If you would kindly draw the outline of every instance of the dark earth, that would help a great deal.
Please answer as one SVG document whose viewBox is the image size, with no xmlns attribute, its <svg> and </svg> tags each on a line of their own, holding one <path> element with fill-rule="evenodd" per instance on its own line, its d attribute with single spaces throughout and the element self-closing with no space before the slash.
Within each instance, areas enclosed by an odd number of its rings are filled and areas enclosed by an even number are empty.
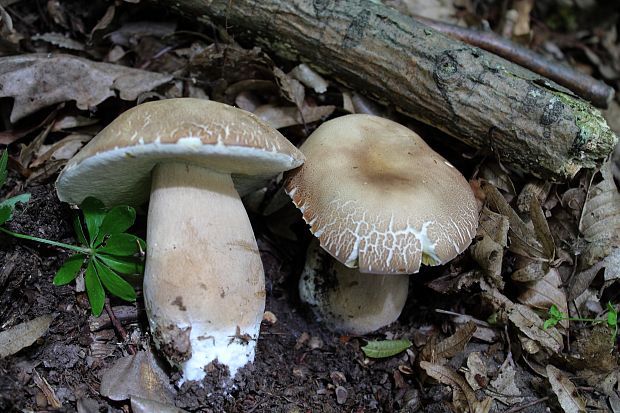
<svg viewBox="0 0 620 413">
<path fill-rule="evenodd" d="M 462 289 L 452 288 L 480 268 L 468 251 L 446 266 L 427 268 L 410 278 L 409 299 L 398 321 L 369 336 L 359 337 L 335 334 L 324 328 L 301 303 L 296 288 L 311 235 L 292 204 L 265 215 L 281 183 L 275 180 L 259 197 L 246 200 L 266 272 L 268 314 L 263 322 L 254 364 L 243 369 L 231 383 L 226 369 L 214 364 L 202 383 L 187 383 L 174 390 L 172 405 L 190 412 L 465 412 L 455 401 L 458 392 L 428 376 L 419 362 L 437 362 L 460 378 L 471 368 L 466 361 L 472 353 L 479 352 L 487 373 L 474 378 L 481 388 L 474 393 L 478 401 L 495 395 L 488 382 L 499 378 L 509 365 L 522 398 L 494 401 L 489 411 L 510 413 L 564 411 L 545 376 L 544 365 L 551 362 L 567 371 L 581 393 L 587 394 L 588 411 L 620 411 L 620 400 L 590 382 L 567 354 L 587 341 L 594 343 L 589 355 L 607 370 L 617 372 L 617 343 L 609 344 L 607 327 L 578 324 L 563 340 L 574 343 L 573 349 L 537 360 L 526 355 L 519 326 L 492 318 L 502 310 L 485 298 L 477 284 L 464 281 Z M 69 253 L 61 249 L 0 234 L 0 331 L 49 313 L 54 316 L 48 331 L 27 348 L 0 360 L 0 412 L 134 412 L 128 400 L 112 400 L 99 392 L 103 373 L 122 357 L 152 348 L 138 279 L 134 281 L 139 296 L 135 304 L 112 298 L 100 319 L 93 318 L 85 291 L 74 283 L 57 288 L 51 281 Z M 181 86 L 149 92 L 141 100 L 189 95 L 194 85 L 214 100 L 237 103 L 229 85 L 236 85 L 237 98 L 246 87 L 263 101 L 278 107 L 288 105 L 272 73 L 274 66 L 288 72 L 294 65 L 237 44 L 222 28 L 204 27 L 145 5 L 128 2 L 1 1 L 13 19 L 13 26 L 26 39 L 7 46 L 0 42 L 1 56 L 40 52 L 71 53 L 97 61 L 109 61 L 114 41 L 103 34 L 131 22 L 175 21 L 179 33 L 192 39 L 165 43 L 166 36 L 151 32 L 124 45 L 127 54 L 115 63 L 162 73 L 174 73 Z M 50 162 L 50 173 L 38 169 L 35 178 L 28 163 L 20 162 L 27 145 L 35 141 L 46 116 L 77 115 L 99 119 L 94 131 L 85 126 L 80 130 L 91 135 L 135 103 L 112 97 L 89 111 L 78 110 L 73 102 L 26 117 L 13 126 L 8 120 L 13 100 L 0 97 L 0 133 L 15 137 L 20 130 L 31 130 L 6 144 L 10 155 L 8 181 L 0 190 L 0 200 L 23 193 L 33 194 L 28 204 L 18 206 L 14 218 L 5 224 L 8 230 L 72 244 L 76 243 L 71 222 L 75 210 L 58 200 L 53 184 L 58 172 Z M 620 67 L 596 42 L 586 54 L 583 41 L 574 33 L 588 29 L 600 13 L 582 13 L 578 6 L 558 8 L 556 1 L 546 0 L 532 11 L 532 47 L 549 54 L 566 52 L 566 60 L 617 87 Z M 533 180 L 505 170 L 498 160 L 483 157 L 432 128 L 396 114 L 394 109 L 366 101 L 370 112 L 386 115 L 413 128 L 469 179 L 486 179 L 502 189 L 514 185 L 509 201 Z M 313 105 L 335 105 L 333 115 L 279 129 L 296 145 L 330 116 L 345 114 L 341 89 L 333 85 L 323 97 L 307 91 L 306 101 Z M 469 21 L 488 20 L 494 28 L 502 26 L 504 11 L 520 1 L 472 1 L 451 6 L 455 13 Z M 369 340 L 408 339 L 414 344 L 407 350 L 385 359 L 369 359 L 361 349 Z M 195 84 L 188 80 L 193 71 L 181 71 L 190 59 L 186 48 L 198 45 L 213 54 L 199 66 L 204 72 Z M 506 285 L 502 293 L 515 302 L 521 290 L 507 275 L 519 265 L 518 257 L 506 250 L 501 269 Z M 67 38 L 82 41 L 87 51 L 77 51 L 66 46 L 30 40 L 37 33 L 63 32 Z M 620 291 L 615 284 L 604 284 L 601 271 L 591 283 L 601 303 L 617 302 Z M 572 189 L 583 189 L 583 182 L 592 176 L 584 172 L 569 183 L 546 189 L 549 201 Z M 618 28 L 618 13 L 606 16 L 613 23 L 596 28 L 600 39 Z M 142 210 L 131 232 L 145 237 L 145 217 Z M 180 375 L 160 360 L 170 384 L 176 383 Z M 547 217 L 560 215 L 560 207 L 548 201 Z M 54 130 L 45 143 L 59 142 L 65 135 Z M 478 335 L 462 333 L 474 324 L 480 327 Z M 389 2 L 405 12 L 408 2 Z M 567 275 L 575 271 L 567 264 Z"/>
</svg>

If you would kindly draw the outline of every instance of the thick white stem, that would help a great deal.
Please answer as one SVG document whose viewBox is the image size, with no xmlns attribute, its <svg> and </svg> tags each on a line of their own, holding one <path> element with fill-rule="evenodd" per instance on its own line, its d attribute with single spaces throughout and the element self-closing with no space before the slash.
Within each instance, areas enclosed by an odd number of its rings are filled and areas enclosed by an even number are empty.
<svg viewBox="0 0 620 413">
<path fill-rule="evenodd" d="M 240 367 L 253 360 L 265 302 L 264 275 L 261 259 L 247 214 L 229 175 L 182 163 L 165 163 L 157 166 L 153 171 L 147 230 L 147 257 L 144 282 L 144 296 L 151 329 L 155 342 L 171 362 L 183 368 L 183 380 L 201 380 L 205 374 L 204 367 L 214 360 L 228 366 L 232 377 Z"/>
</svg>

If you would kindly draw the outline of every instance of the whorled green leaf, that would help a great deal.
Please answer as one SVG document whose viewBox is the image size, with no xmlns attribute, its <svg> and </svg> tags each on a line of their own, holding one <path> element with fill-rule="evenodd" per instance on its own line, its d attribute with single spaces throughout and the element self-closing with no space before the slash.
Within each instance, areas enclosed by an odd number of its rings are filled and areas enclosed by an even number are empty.
<svg viewBox="0 0 620 413">
<path fill-rule="evenodd" d="M 105 287 L 111 294 L 120 298 L 126 301 L 136 301 L 136 295 L 135 291 L 131 285 L 108 267 L 95 258 L 93 260 L 98 274 L 101 281 Z"/>
<path fill-rule="evenodd" d="M 88 264 L 85 276 L 85 282 L 86 290 L 91 306 L 92 314 L 97 317 L 102 313 L 105 301 L 105 292 L 93 263 L 93 259 L 91 259 Z"/>
<path fill-rule="evenodd" d="M 362 350 L 367 357 L 374 358 L 383 358 L 390 357 L 399 353 L 407 349 L 412 345 L 411 341 L 405 339 L 400 340 L 391 340 L 373 341 L 369 341 L 366 345 L 362 347 Z"/>
<path fill-rule="evenodd" d="M 138 237 L 131 234 L 123 233 L 118 234 L 112 234 L 108 237 L 103 246 L 97 248 L 96 253 L 120 256 L 131 256 L 142 252 L 145 248 L 145 242 Z"/>
<path fill-rule="evenodd" d="M 68 258 L 67 258 L 63 264 L 57 272 L 53 280 L 53 285 L 59 286 L 67 284 L 74 280 L 77 276 L 84 263 L 85 258 L 85 254 L 76 254 Z"/>
<path fill-rule="evenodd" d="M 99 200 L 93 197 L 87 197 L 80 206 L 83 212 L 86 225 L 89 236 L 90 246 L 94 248 L 94 243 L 97 238 L 98 232 L 106 213 L 105 205 Z"/>
<path fill-rule="evenodd" d="M 106 265 L 116 272 L 121 274 L 132 275 L 141 275 L 144 270 L 144 265 L 143 261 L 139 258 L 133 257 L 122 257 L 114 256 L 103 254 L 97 254 L 97 258 L 99 259 Z"/>
<path fill-rule="evenodd" d="M 129 206 L 118 206 L 113 208 L 108 212 L 106 214 L 99 228 L 98 234 L 93 245 L 96 247 L 103 241 L 105 236 L 113 234 L 123 233 L 133 225 L 136 215 L 135 210 Z"/>
</svg>

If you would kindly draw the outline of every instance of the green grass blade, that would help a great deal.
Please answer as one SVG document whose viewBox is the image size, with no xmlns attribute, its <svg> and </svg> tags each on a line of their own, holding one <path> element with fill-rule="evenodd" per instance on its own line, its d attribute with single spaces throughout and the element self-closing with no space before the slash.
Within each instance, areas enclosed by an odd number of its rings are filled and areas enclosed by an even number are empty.
<svg viewBox="0 0 620 413">
<path fill-rule="evenodd" d="M 127 206 L 118 206 L 111 209 L 105 216 L 102 222 L 96 239 L 93 245 L 97 246 L 100 245 L 106 235 L 122 233 L 131 227 L 135 220 L 136 214 L 134 208 Z"/>
<path fill-rule="evenodd" d="M 404 339 L 402 340 L 393 340 L 373 341 L 369 341 L 367 345 L 362 347 L 362 350 L 367 357 L 374 358 L 383 358 L 390 357 L 399 353 L 409 348 L 412 344 L 410 340 Z"/>
<path fill-rule="evenodd" d="M 144 251 L 145 247 L 144 241 L 134 235 L 125 233 L 113 234 L 108 237 L 104 245 L 96 249 L 96 252 L 110 255 L 123 256 L 131 256 Z"/>
<path fill-rule="evenodd" d="M 98 254 L 95 256 L 114 271 L 121 274 L 130 275 L 142 275 L 144 271 L 144 263 L 141 258 L 133 257 L 122 257 L 114 256 L 103 254 Z"/>
<path fill-rule="evenodd" d="M 77 237 L 78 242 L 82 245 L 87 246 L 89 245 L 85 235 L 83 229 L 82 223 L 80 218 L 79 213 L 75 212 L 73 215 L 72 223 L 74 231 Z"/>
<path fill-rule="evenodd" d="M 91 259 L 88 264 L 85 276 L 85 284 L 87 293 L 91 307 L 92 314 L 97 317 L 102 313 L 105 301 L 105 292 L 102 286 L 98 275 L 93 263 L 93 259 Z"/>
<path fill-rule="evenodd" d="M 106 213 L 106 210 L 102 202 L 93 197 L 89 197 L 84 200 L 80 206 L 83 212 L 86 225 L 89 236 L 90 243 L 89 245 L 94 248 L 94 244 L 98 234 L 101 225 Z"/>
<path fill-rule="evenodd" d="M 131 285 L 105 265 L 95 258 L 94 260 L 94 264 L 101 281 L 105 287 L 111 294 L 120 298 L 126 301 L 136 301 L 136 295 L 135 291 Z"/>
<path fill-rule="evenodd" d="M 0 205 L 0 225 L 4 224 L 7 221 L 11 219 L 13 210 L 10 206 L 6 205 Z"/>
<path fill-rule="evenodd" d="M 4 150 L 0 156 L 0 187 L 4 185 L 8 174 L 7 170 L 8 160 L 8 151 Z"/>
<path fill-rule="evenodd" d="M 68 258 L 67 258 L 56 274 L 53 280 L 53 284 L 57 286 L 65 285 L 69 283 L 74 280 L 77 276 L 84 263 L 85 255 L 81 254 L 76 254 Z"/>
</svg>

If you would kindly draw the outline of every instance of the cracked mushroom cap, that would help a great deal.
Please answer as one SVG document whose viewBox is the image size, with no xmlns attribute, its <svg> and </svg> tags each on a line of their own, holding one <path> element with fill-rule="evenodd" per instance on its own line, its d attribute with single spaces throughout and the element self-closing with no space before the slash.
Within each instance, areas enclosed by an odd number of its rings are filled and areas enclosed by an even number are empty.
<svg viewBox="0 0 620 413">
<path fill-rule="evenodd" d="M 341 117 L 324 123 L 307 140 L 300 149 L 306 157 L 304 165 L 290 172 L 284 187 L 324 249 L 341 262 L 350 267 L 358 267 L 361 272 L 381 274 L 395 273 L 401 274 L 418 272 L 421 264 L 438 265 L 453 259 L 469 245 L 476 232 L 478 217 L 476 202 L 469 184 L 458 170 L 433 150 L 413 131 L 392 121 L 375 116 L 358 114 Z"/>
<path fill-rule="evenodd" d="M 59 176 L 56 185 L 59 198 L 63 201 L 79 204 L 88 196 L 95 196 L 107 205 L 121 204 L 138 205 L 148 199 L 151 179 L 150 174 L 155 164 L 165 161 L 186 162 L 224 173 L 231 173 L 236 183 L 271 177 L 282 171 L 299 166 L 303 161 L 303 155 L 282 135 L 249 112 L 224 104 L 206 100 L 189 98 L 182 98 L 143 103 L 123 113 L 95 137 L 75 156 L 70 160 Z"/>
</svg>

